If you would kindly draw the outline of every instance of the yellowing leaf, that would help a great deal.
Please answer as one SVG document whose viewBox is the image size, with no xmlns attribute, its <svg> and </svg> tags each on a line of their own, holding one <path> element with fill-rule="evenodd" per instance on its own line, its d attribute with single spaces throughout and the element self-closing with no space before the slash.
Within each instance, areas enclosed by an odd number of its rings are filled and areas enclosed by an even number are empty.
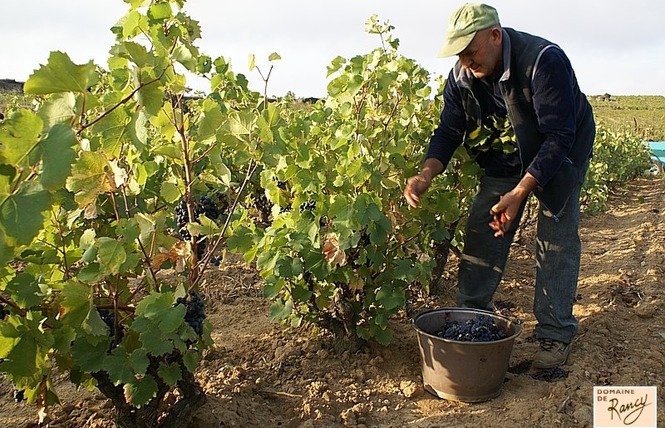
<svg viewBox="0 0 665 428">
<path fill-rule="evenodd" d="M 345 252 L 341 249 L 339 245 L 339 241 L 337 235 L 333 233 L 327 236 L 323 246 L 323 252 L 328 263 L 333 266 L 344 266 L 346 263 L 346 256 Z"/>
<path fill-rule="evenodd" d="M 364 288 L 365 282 L 364 278 L 358 276 L 354 276 L 348 285 L 349 285 L 349 289 L 352 291 L 362 291 Z"/>
</svg>

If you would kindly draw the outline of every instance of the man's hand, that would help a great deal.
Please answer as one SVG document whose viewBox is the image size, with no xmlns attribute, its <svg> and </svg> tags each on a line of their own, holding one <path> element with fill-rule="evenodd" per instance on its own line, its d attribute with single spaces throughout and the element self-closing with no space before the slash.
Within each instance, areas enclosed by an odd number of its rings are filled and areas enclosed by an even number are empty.
<svg viewBox="0 0 665 428">
<path fill-rule="evenodd" d="M 537 182 L 533 176 L 527 172 L 520 182 L 512 190 L 501 196 L 499 202 L 493 206 L 490 210 L 493 220 L 489 223 L 489 227 L 495 231 L 494 237 L 503 237 L 508 230 L 517 216 L 522 204 L 525 199 L 537 185 Z"/>
<path fill-rule="evenodd" d="M 500 201 L 491 208 L 490 213 L 493 219 L 489 225 L 491 229 L 495 231 L 494 237 L 503 237 L 504 235 L 509 229 L 513 221 L 516 217 L 522 201 L 516 198 L 509 192 L 500 197 Z"/>
<path fill-rule="evenodd" d="M 409 206 L 416 208 L 420 201 L 421 196 L 430 186 L 434 177 L 442 172 L 446 167 L 438 160 L 434 158 L 428 158 L 424 163 L 422 170 L 419 174 L 408 179 L 403 193 Z"/>
<path fill-rule="evenodd" d="M 409 206 L 416 208 L 420 201 L 420 196 L 429 188 L 431 184 L 431 179 L 426 178 L 422 173 L 415 176 L 411 177 L 407 180 L 407 184 L 404 190 L 404 196 Z"/>
</svg>

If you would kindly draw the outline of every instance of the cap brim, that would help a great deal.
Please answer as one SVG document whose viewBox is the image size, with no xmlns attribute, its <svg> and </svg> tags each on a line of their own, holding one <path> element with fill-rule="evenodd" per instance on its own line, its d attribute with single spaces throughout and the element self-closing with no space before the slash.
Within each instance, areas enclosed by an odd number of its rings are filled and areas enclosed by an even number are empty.
<svg viewBox="0 0 665 428">
<path fill-rule="evenodd" d="M 443 58 L 457 55 L 467 48 L 475 36 L 475 32 L 465 36 L 458 37 L 451 41 L 447 41 L 443 48 L 438 53 L 437 57 Z"/>
</svg>

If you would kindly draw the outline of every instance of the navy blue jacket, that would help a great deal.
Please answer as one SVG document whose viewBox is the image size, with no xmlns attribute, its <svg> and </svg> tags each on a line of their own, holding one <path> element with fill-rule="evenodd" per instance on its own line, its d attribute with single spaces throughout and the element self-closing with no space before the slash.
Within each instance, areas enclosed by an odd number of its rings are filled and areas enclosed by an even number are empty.
<svg viewBox="0 0 665 428">
<path fill-rule="evenodd" d="M 450 72 L 444 91 L 444 108 L 441 114 L 440 123 L 431 138 L 426 158 L 434 157 L 447 166 L 456 148 L 463 143 L 466 134 L 476 129 L 486 116 L 505 110 L 514 130 L 518 148 L 519 166 L 517 173 L 521 175 L 526 171 L 532 174 L 539 184 L 534 193 L 555 216 L 563 209 L 570 193 L 583 179 L 587 161 L 591 157 L 595 131 L 593 113 L 586 97 L 580 90 L 570 62 L 563 51 L 557 46 L 542 38 L 507 28 L 503 28 L 503 48 L 504 72 L 497 83 L 500 89 L 499 101 L 491 94 L 488 85 L 482 84 L 458 62 Z M 509 156 L 488 161 L 490 165 L 509 163 L 513 160 Z M 512 171 L 509 164 L 504 170 Z"/>
</svg>

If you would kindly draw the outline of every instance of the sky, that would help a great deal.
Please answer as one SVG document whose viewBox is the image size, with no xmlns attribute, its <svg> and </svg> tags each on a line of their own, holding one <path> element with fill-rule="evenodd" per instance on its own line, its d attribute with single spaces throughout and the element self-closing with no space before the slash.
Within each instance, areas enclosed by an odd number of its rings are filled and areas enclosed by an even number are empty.
<svg viewBox="0 0 665 428">
<path fill-rule="evenodd" d="M 256 70 L 248 71 L 248 56 L 254 53 L 258 67 L 265 73 L 269 68 L 268 56 L 275 51 L 282 59 L 275 62 L 268 86 L 268 95 L 279 96 L 291 92 L 301 97 L 324 97 L 326 93 L 326 67 L 337 55 L 347 58 L 368 53 L 381 44 L 378 36 L 364 33 L 365 21 L 374 14 L 395 27 L 393 35 L 400 40 L 399 53 L 415 60 L 435 77 L 448 74 L 456 58 L 438 58 L 437 54 L 442 45 L 448 18 L 455 9 L 463 4 L 463 0 L 260 0 L 186 0 L 184 11 L 192 18 L 199 21 L 202 28 L 202 38 L 195 43 L 203 53 L 215 58 L 222 56 L 231 61 L 233 71 L 246 75 L 252 89 L 263 92 L 263 80 Z M 583 92 L 589 95 L 665 95 L 665 0 L 546 0 L 494 0 L 486 2 L 498 9 L 501 25 L 541 36 L 562 47 L 570 59 Z M 115 41 L 110 27 L 129 10 L 124 0 L 3 0 L 0 16 L 0 79 L 26 80 L 32 72 L 47 62 L 50 51 L 59 50 L 68 53 L 74 62 L 81 64 L 91 60 L 105 68 L 109 50 Z M 195 89 L 206 91 L 205 81 L 190 78 L 187 83 Z"/>
</svg>

